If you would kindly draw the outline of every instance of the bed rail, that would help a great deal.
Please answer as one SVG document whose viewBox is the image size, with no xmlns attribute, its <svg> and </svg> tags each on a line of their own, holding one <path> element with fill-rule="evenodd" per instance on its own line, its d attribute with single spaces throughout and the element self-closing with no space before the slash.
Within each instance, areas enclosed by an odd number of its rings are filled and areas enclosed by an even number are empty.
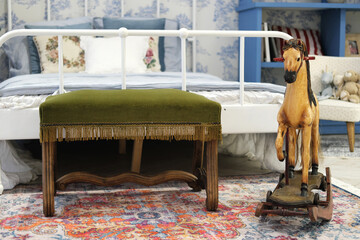
<svg viewBox="0 0 360 240">
<path fill-rule="evenodd" d="M 287 41 L 293 37 L 283 32 L 275 31 L 241 31 L 219 30 L 189 30 L 185 28 L 178 30 L 129 30 L 125 28 L 121 28 L 117 30 L 95 30 L 73 29 L 24 29 L 14 30 L 6 33 L 0 37 L 0 48 L 4 42 L 11 38 L 19 36 L 57 35 L 59 43 L 58 46 L 59 50 L 59 93 L 64 93 L 63 70 L 63 65 L 61 60 L 63 51 L 62 46 L 62 36 L 98 36 L 113 37 L 120 36 L 121 40 L 122 49 L 122 89 L 126 89 L 126 69 L 125 65 L 126 61 L 126 51 L 123 51 L 126 47 L 126 38 L 129 36 L 166 36 L 179 37 L 181 38 L 182 84 L 182 90 L 186 91 L 186 39 L 190 37 L 206 36 L 227 37 L 239 37 L 240 39 L 239 73 L 240 89 L 240 104 L 244 105 L 244 61 L 245 37 L 272 37 L 281 38 Z"/>
</svg>

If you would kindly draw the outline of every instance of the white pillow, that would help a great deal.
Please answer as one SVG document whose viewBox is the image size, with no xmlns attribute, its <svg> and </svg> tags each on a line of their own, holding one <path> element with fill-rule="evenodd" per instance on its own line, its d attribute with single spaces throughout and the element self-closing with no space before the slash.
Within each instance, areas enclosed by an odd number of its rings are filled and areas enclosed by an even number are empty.
<svg viewBox="0 0 360 240">
<path fill-rule="evenodd" d="M 121 41 L 120 37 L 104 38 L 97 38 L 85 36 L 80 37 L 80 47 L 85 50 L 85 72 L 94 74 L 97 73 L 101 74 L 104 73 L 121 73 Z M 131 37 L 127 37 L 126 42 L 126 72 L 141 73 L 146 72 L 146 66 L 143 61 L 147 49 L 149 45 L 148 41 L 148 37 L 137 37 L 133 36 Z"/>
</svg>

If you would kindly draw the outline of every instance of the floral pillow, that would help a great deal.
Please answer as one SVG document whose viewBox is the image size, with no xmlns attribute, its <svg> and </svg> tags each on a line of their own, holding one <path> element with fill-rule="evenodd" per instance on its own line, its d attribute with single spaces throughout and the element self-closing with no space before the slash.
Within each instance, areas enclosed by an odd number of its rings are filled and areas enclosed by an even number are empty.
<svg viewBox="0 0 360 240">
<path fill-rule="evenodd" d="M 158 72 L 161 70 L 161 66 L 159 60 L 158 45 L 159 37 L 157 36 L 153 36 L 155 37 L 149 37 L 149 46 L 146 52 L 145 56 L 143 60 L 146 66 L 149 71 Z"/>
<path fill-rule="evenodd" d="M 58 36 L 38 36 L 33 38 L 39 54 L 41 70 L 41 73 L 53 73 L 58 72 L 58 67 L 59 63 L 58 58 Z M 63 72 L 79 72 L 85 70 L 85 56 L 84 50 L 80 48 L 80 38 L 76 36 L 64 36 L 62 41 L 63 45 Z"/>
</svg>

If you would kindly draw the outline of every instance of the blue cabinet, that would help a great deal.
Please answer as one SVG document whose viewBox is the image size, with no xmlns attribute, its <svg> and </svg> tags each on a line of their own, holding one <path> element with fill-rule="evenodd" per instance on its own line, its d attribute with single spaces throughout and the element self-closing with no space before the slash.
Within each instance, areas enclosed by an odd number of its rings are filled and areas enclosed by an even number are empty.
<svg viewBox="0 0 360 240">
<path fill-rule="evenodd" d="M 238 30 L 262 30 L 262 22 L 263 10 L 293 10 L 316 11 L 321 14 L 320 39 L 324 54 L 328 56 L 345 56 L 346 13 L 346 11 L 360 10 L 360 4 L 334 3 L 315 3 L 271 2 L 253 2 L 250 0 L 239 0 L 239 4 L 236 9 L 238 13 L 239 19 Z M 283 63 L 273 62 L 262 62 L 261 58 L 262 54 L 261 38 L 245 38 L 245 54 L 246 58 L 245 65 L 245 81 L 252 82 L 261 82 L 261 68 L 283 68 Z M 327 121 L 321 121 L 320 126 L 320 133 L 326 134 L 346 133 L 346 124 L 337 122 Z M 356 124 L 356 133 L 360 133 L 360 125 Z"/>
<path fill-rule="evenodd" d="M 253 2 L 249 0 L 244 1 L 239 1 L 239 5 L 236 9 L 239 17 L 239 21 L 238 30 L 262 30 L 262 15 L 264 9 L 279 9 L 286 10 L 297 9 L 307 11 L 316 10 L 321 12 L 321 27 L 320 31 L 321 35 L 321 42 L 325 56 L 344 56 L 345 52 L 345 43 L 346 11 L 349 10 L 360 10 L 360 4 L 355 4 L 319 3 L 301 3 L 279 2 Z M 279 68 L 283 67 L 283 63 L 261 62 L 261 38 L 247 38 L 245 41 L 245 54 L 246 58 L 245 67 L 245 81 L 260 82 L 261 80 L 261 68 Z"/>
</svg>

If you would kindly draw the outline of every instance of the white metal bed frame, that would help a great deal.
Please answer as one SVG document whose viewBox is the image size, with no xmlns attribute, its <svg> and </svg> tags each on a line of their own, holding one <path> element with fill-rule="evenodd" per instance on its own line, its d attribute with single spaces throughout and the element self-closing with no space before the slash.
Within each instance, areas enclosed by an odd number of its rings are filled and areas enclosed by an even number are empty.
<svg viewBox="0 0 360 240">
<path fill-rule="evenodd" d="M 196 38 L 194 37 L 192 38 L 187 38 L 188 41 L 192 43 L 192 71 L 196 73 L 196 59 L 197 49 Z M 197 18 L 196 19 L 197 7 L 197 0 L 192 0 L 192 30 L 196 30 Z M 8 31 L 12 31 L 12 0 L 7 0 L 8 12 Z M 51 21 L 51 0 L 46 0 L 47 12 L 47 21 Z M 160 10 L 161 10 L 160 6 L 161 0 L 156 0 L 156 17 L 160 19 Z M 119 0 L 121 5 L 121 17 L 124 17 L 125 13 L 125 0 Z M 90 0 L 84 0 L 84 16 L 88 16 L 88 1 Z"/>
<path fill-rule="evenodd" d="M 176 36 L 181 38 L 181 55 L 182 77 L 182 90 L 186 90 L 186 41 L 189 37 L 194 39 L 199 36 L 236 37 L 240 38 L 239 58 L 240 100 L 239 104 L 233 105 L 222 105 L 221 121 L 222 125 L 223 134 L 259 133 L 266 133 L 277 132 L 277 113 L 280 107 L 278 104 L 244 104 L 244 59 L 245 37 L 276 37 L 288 40 L 293 37 L 285 33 L 276 31 L 254 31 L 188 30 L 184 28 L 178 30 L 129 30 L 125 28 L 121 28 L 118 30 L 95 30 L 73 29 L 69 30 L 63 29 L 25 29 L 9 31 L 0 37 L 0 47 L 4 42 L 13 37 L 20 36 L 49 35 L 57 35 L 59 40 L 59 94 L 64 92 L 63 74 L 62 55 L 62 36 L 76 35 L 79 36 L 120 36 L 121 40 L 122 49 L 126 49 L 126 38 L 129 36 Z M 27 139 L 39 139 L 39 125 L 40 125 L 38 108 L 31 108 L 19 110 L 0 109 L 0 140 Z M 122 88 L 126 90 L 126 78 L 125 57 L 126 51 L 122 51 Z"/>
</svg>

